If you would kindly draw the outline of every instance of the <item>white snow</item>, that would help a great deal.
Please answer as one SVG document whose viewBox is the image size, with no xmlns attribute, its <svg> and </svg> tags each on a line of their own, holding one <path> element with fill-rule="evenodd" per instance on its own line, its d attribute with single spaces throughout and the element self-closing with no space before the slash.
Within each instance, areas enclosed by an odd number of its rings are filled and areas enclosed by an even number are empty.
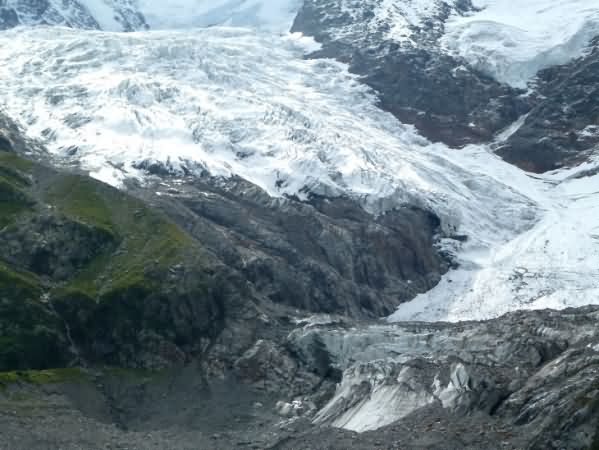
<svg viewBox="0 0 599 450">
<path fill-rule="evenodd" d="M 438 13 L 443 4 L 438 0 L 407 0 L 399 2 L 394 0 L 379 0 L 375 7 L 374 14 L 375 18 L 373 22 L 377 27 L 381 24 L 389 24 L 389 30 L 386 37 L 398 42 L 410 41 L 414 27 L 422 26 L 424 20 Z M 359 2 L 366 6 L 369 2 Z"/>
<path fill-rule="evenodd" d="M 177 29 L 221 25 L 260 28 L 283 33 L 288 32 L 303 0 L 168 0 L 164 1 L 148 0 L 139 0 L 139 9 L 152 29 Z"/>
<path fill-rule="evenodd" d="M 348 41 L 356 41 L 375 36 L 377 40 L 388 39 L 401 43 L 413 42 L 412 38 L 415 28 L 421 27 L 428 18 L 438 16 L 441 10 L 448 5 L 454 5 L 455 0 L 405 0 L 401 1 L 391 0 L 339 0 L 327 3 L 321 12 L 325 17 L 345 17 L 350 19 L 347 25 L 334 28 L 330 30 L 334 37 L 344 39 Z M 432 26 L 441 26 L 438 22 Z M 426 24 L 431 27 L 431 22 Z"/>
<path fill-rule="evenodd" d="M 122 31 L 122 26 L 115 18 L 115 12 L 112 0 L 79 0 L 80 4 L 86 8 L 94 18 L 102 30 L 109 31 Z M 61 2 L 55 2 L 55 6 L 60 10 Z M 69 17 L 69 15 L 64 13 L 65 17 Z"/>
<path fill-rule="evenodd" d="M 535 226 L 504 244 L 482 253 L 466 251 L 460 255 L 464 262 L 461 268 L 450 272 L 434 289 L 399 307 L 398 311 L 390 317 L 391 321 L 411 320 L 444 321 L 476 320 L 489 319 L 517 309 L 542 309 L 547 308 L 562 309 L 568 307 L 599 303 L 599 175 L 581 178 L 573 178 L 571 170 L 526 179 L 514 174 L 510 176 L 514 187 L 523 194 L 528 195 L 543 212 Z M 587 169 L 593 164 L 585 164 L 576 171 Z"/>
<path fill-rule="evenodd" d="M 442 40 L 443 45 L 452 53 L 466 58 L 471 64 L 492 75 L 500 81 L 522 88 L 526 87 L 527 83 L 539 70 L 551 66 L 565 63 L 583 54 L 591 39 L 599 34 L 599 3 L 595 0 L 529 0 L 516 3 L 512 0 L 475 0 L 471 3 L 481 10 L 467 16 L 454 15 L 446 24 L 446 33 Z"/>
</svg>

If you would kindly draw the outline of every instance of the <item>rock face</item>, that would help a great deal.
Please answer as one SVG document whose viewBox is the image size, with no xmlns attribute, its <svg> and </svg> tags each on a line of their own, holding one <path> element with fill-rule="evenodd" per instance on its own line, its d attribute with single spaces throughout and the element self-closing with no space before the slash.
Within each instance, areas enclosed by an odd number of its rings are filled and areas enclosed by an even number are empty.
<svg viewBox="0 0 599 450">
<path fill-rule="evenodd" d="M 503 142 L 499 142 L 497 152 L 506 160 L 528 170 L 539 172 L 558 169 L 563 166 L 575 165 L 583 162 L 595 153 L 599 144 L 599 103 L 597 102 L 599 81 L 599 39 L 595 39 L 588 54 L 565 65 L 553 67 L 540 72 L 536 78 L 537 90 L 534 106 L 528 114 L 520 127 Z"/>
<path fill-rule="evenodd" d="M 449 262 L 435 250 L 436 241 L 440 236 L 439 219 L 431 213 L 407 205 L 377 217 L 365 211 L 357 201 L 351 199 L 315 197 L 307 203 L 289 199 L 273 199 L 260 189 L 241 179 L 224 182 L 207 177 L 204 181 L 190 179 L 187 184 L 175 189 L 163 189 L 150 201 L 164 211 L 222 260 L 223 264 L 236 270 L 251 283 L 256 292 L 270 302 L 310 313 L 328 313 L 345 314 L 352 317 L 380 317 L 393 311 L 397 304 L 431 288 L 448 268 Z"/>
</svg>

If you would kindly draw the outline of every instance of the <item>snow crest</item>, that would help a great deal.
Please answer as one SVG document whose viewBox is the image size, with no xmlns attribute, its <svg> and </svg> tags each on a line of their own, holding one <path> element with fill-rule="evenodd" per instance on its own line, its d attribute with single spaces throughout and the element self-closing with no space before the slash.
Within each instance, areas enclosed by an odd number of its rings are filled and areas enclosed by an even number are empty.
<svg viewBox="0 0 599 450">
<path fill-rule="evenodd" d="M 474 0 L 473 5 L 480 10 L 469 15 L 455 15 L 446 23 L 446 33 L 442 39 L 443 46 L 451 53 L 465 58 L 469 63 L 499 80 L 516 87 L 525 88 L 530 79 L 540 70 L 548 67 L 565 63 L 583 54 L 592 39 L 599 35 L 599 4 L 594 0 L 562 0 L 558 1 L 532 0 L 516 4 L 511 0 Z"/>
</svg>

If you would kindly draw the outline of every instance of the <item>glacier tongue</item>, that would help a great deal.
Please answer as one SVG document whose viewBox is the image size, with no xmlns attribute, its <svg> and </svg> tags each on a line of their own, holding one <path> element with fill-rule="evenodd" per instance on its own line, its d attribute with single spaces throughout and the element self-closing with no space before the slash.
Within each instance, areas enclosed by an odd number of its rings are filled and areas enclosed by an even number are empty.
<svg viewBox="0 0 599 450">
<path fill-rule="evenodd" d="M 477 265 L 473 267 L 465 265 L 449 273 L 434 289 L 399 307 L 396 313 L 389 317 L 390 321 L 418 320 L 435 321 L 485 320 L 516 310 L 575 307 L 599 303 L 599 175 L 581 178 L 580 173 L 590 167 L 596 169 L 596 163 L 586 165 L 570 171 L 558 172 L 534 179 L 520 185 L 523 179 L 514 174 L 510 176 L 519 191 L 528 193 L 542 211 L 540 219 L 533 227 L 512 240 L 485 253 L 468 255 L 467 251 L 460 256 L 468 261 L 476 261 Z"/>
</svg>

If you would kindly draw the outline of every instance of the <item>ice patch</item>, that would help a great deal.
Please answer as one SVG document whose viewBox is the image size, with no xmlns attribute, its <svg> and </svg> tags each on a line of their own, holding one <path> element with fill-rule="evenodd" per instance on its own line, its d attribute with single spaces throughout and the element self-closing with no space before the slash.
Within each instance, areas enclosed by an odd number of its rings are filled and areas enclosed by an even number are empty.
<svg viewBox="0 0 599 450">
<path fill-rule="evenodd" d="M 463 57 L 476 67 L 501 81 L 516 87 L 525 88 L 529 80 L 540 70 L 554 65 L 563 64 L 583 54 L 592 39 L 599 35 L 599 6 L 595 0 L 532 0 L 516 4 L 511 0 L 476 0 L 472 3 L 481 10 L 467 16 L 454 15 L 446 24 L 446 33 L 442 40 L 443 46 L 451 53 Z"/>
<path fill-rule="evenodd" d="M 373 361 L 363 366 L 359 365 L 346 370 L 341 383 L 337 388 L 335 395 L 315 416 L 314 423 L 321 423 L 329 421 L 332 426 L 359 432 L 377 429 L 390 424 L 435 401 L 435 397 L 423 387 L 418 377 L 414 375 L 415 370 L 409 367 L 403 367 L 397 377 L 392 381 L 388 379 L 391 368 L 383 361 Z"/>
</svg>

